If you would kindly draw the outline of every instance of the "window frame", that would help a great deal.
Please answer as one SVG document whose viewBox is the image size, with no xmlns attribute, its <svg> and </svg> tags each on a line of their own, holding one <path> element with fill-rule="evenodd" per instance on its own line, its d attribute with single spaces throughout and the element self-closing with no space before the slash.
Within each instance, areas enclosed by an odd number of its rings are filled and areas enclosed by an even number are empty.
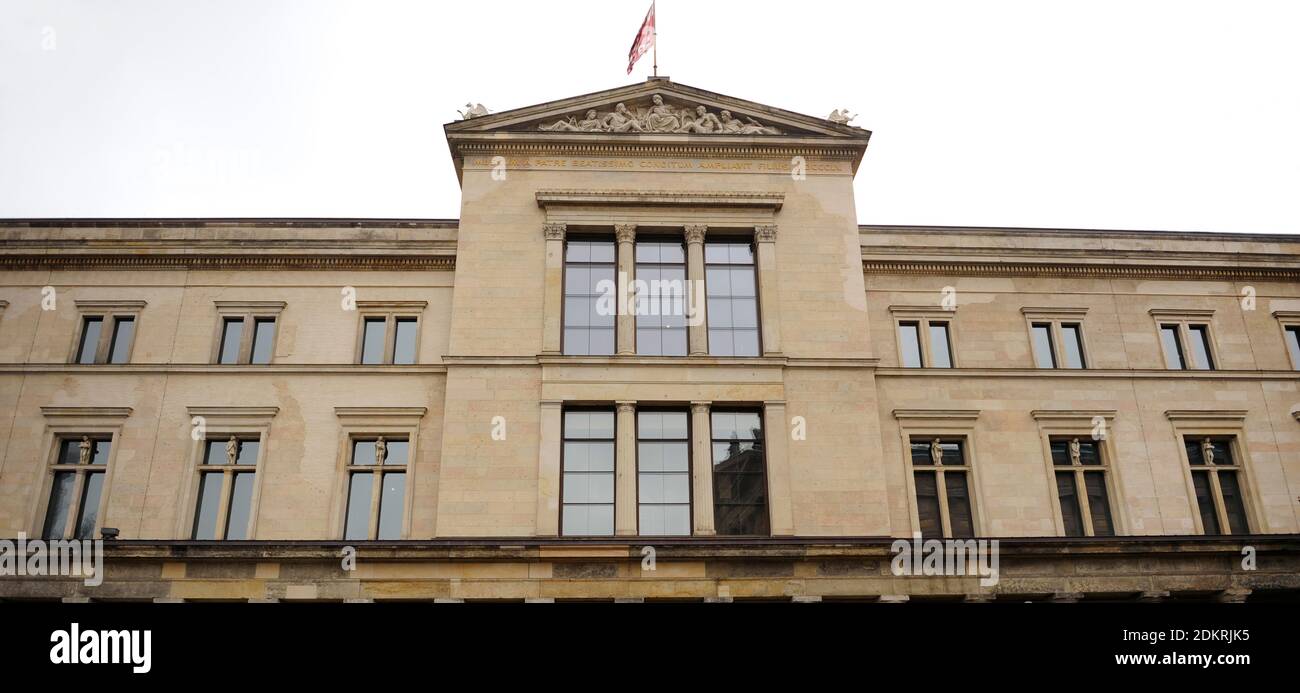
<svg viewBox="0 0 1300 693">
<path fill-rule="evenodd" d="M 421 365 L 420 352 L 424 322 L 423 315 L 428 305 L 428 301 L 419 300 L 415 301 L 357 301 L 357 335 L 353 363 L 358 365 Z M 376 364 L 363 364 L 365 352 L 365 329 L 367 319 L 383 318 L 385 322 L 385 338 L 381 361 Z M 410 364 L 394 364 L 397 341 L 397 321 L 406 319 L 415 319 L 415 328 L 414 361 Z"/>
<path fill-rule="evenodd" d="M 611 226 L 609 233 L 605 233 L 598 229 L 579 231 L 568 230 L 561 244 L 560 307 L 559 314 L 560 326 L 560 356 L 607 358 L 618 354 L 619 349 L 617 304 L 619 299 L 615 295 L 616 311 L 611 329 L 613 337 L 611 354 L 572 354 L 567 352 L 567 305 L 570 295 L 566 289 L 570 266 L 568 252 L 571 242 L 608 242 L 614 250 L 613 260 L 609 262 L 574 261 L 573 264 L 611 266 L 614 271 L 614 282 L 618 283 L 618 243 Z M 584 328 L 576 328 L 590 330 L 589 326 Z"/>
<path fill-rule="evenodd" d="M 116 458 L 123 440 L 123 427 L 132 411 L 131 407 L 40 407 L 47 421 L 42 446 L 45 463 L 41 479 L 39 493 L 32 498 L 28 510 L 28 537 L 42 537 L 55 477 L 61 440 L 84 436 L 110 440 L 109 457 L 104 466 L 104 481 L 101 487 L 99 503 L 92 539 L 99 539 L 106 519 L 116 467 Z M 77 489 L 65 529 L 76 524 L 74 518 L 79 512 L 82 488 Z M 84 486 L 84 481 L 79 479 L 79 487 Z"/>
<path fill-rule="evenodd" d="M 208 440 L 227 440 L 233 435 L 240 439 L 258 439 L 258 457 L 251 471 L 245 465 L 219 466 L 242 472 L 252 471 L 255 475 L 246 538 L 238 541 L 252 541 L 257 539 L 260 504 L 268 455 L 272 421 L 280 408 L 272 406 L 268 407 L 245 406 L 187 407 L 192 427 L 202 422 L 204 435 L 196 437 L 192 432 L 186 475 L 178 490 L 179 496 L 176 507 L 180 509 L 174 528 L 175 538 L 183 540 L 193 540 L 203 473 L 218 473 L 204 470 L 209 466 L 204 463 Z M 217 525 L 217 539 L 203 541 L 225 541 L 229 496 L 233 488 L 233 474 L 231 479 L 223 479 L 222 496 Z"/>
<path fill-rule="evenodd" d="M 976 432 L 980 410 L 934 410 L 896 409 L 892 413 L 898 424 L 905 481 L 910 535 L 917 536 L 921 535 L 919 506 L 915 481 L 915 471 L 937 470 L 934 466 L 916 467 L 911 461 L 911 439 L 962 439 L 966 457 L 962 468 L 967 475 L 967 488 L 971 503 L 972 527 L 975 539 L 990 537 L 990 529 L 982 511 L 984 498 L 980 468 L 975 462 L 978 458 L 978 446 Z M 948 511 L 945 503 L 941 503 L 942 525 L 946 538 L 953 538 L 947 521 Z M 942 489 L 941 499 L 946 501 L 946 484 Z"/>
<path fill-rule="evenodd" d="M 383 480 L 386 475 L 398 473 L 404 475 L 403 502 L 403 514 L 401 535 L 396 540 L 406 539 L 408 534 L 406 527 L 411 493 L 412 442 L 405 434 L 382 434 L 356 433 L 348 437 L 344 472 L 345 476 L 344 491 L 343 526 L 341 537 L 342 541 L 394 541 L 394 539 L 379 539 L 382 515 Z M 353 476 L 359 473 L 371 474 L 372 478 L 368 517 L 367 536 L 363 539 L 347 538 L 347 519 Z M 407 443 L 407 461 L 401 465 L 356 464 L 354 455 L 356 444 L 362 442 L 376 441 L 382 437 L 387 442 L 401 440 Z"/>
<path fill-rule="evenodd" d="M 210 357 L 210 364 L 224 366 L 265 366 L 277 363 L 276 355 L 278 343 L 282 332 L 281 316 L 287 304 L 283 301 L 216 301 L 216 327 Z M 276 327 L 272 341 L 270 358 L 267 363 L 252 363 L 256 328 L 257 321 L 271 319 Z M 221 363 L 221 358 L 226 322 L 242 318 L 243 323 L 238 354 L 234 363 Z"/>
<path fill-rule="evenodd" d="M 339 420 L 333 488 L 331 494 L 330 535 L 343 542 L 346 530 L 348 496 L 350 492 L 352 441 L 382 437 L 389 438 L 405 438 L 408 444 L 402 525 L 400 540 L 412 539 L 415 516 L 413 503 L 422 465 L 420 457 L 420 425 L 427 412 L 427 407 L 335 407 L 335 414 Z M 367 536 L 377 536 L 378 521 L 373 523 L 374 533 Z M 394 541 L 390 540 L 367 539 L 363 541 Z M 377 512 L 372 504 L 371 513 Z M 374 488 L 379 488 L 382 484 L 375 484 Z"/>
<path fill-rule="evenodd" d="M 683 311 L 683 327 L 681 331 L 685 339 L 685 348 L 682 354 L 650 354 L 640 351 L 640 315 L 634 310 L 639 304 L 636 296 L 630 294 L 629 302 L 633 307 L 633 327 L 634 353 L 640 356 L 671 358 L 684 358 L 690 355 L 690 335 L 691 329 L 686 312 L 690 299 L 692 277 L 690 272 L 689 247 L 683 234 L 657 233 L 647 232 L 636 236 L 632 251 L 633 279 L 641 279 L 640 270 L 642 264 L 660 269 L 681 267 L 684 284 L 681 298 Z M 641 243 L 652 244 L 680 244 L 682 255 L 682 263 L 642 262 L 636 258 Z M 652 329 L 660 334 L 662 346 L 662 334 L 670 330 L 661 326 L 647 329 Z M 615 354 L 618 350 L 617 334 L 615 344 Z M 651 296 L 647 302 L 654 300 Z M 662 305 L 662 297 L 658 299 Z M 707 324 L 705 328 L 707 340 Z"/>
<path fill-rule="evenodd" d="M 1028 330 L 1029 352 L 1032 367 L 1038 370 L 1087 370 L 1092 368 L 1091 351 L 1088 344 L 1085 325 L 1088 308 L 1030 307 L 1021 308 Z M 1038 365 L 1038 348 L 1034 338 L 1035 326 L 1044 323 L 1048 324 L 1050 348 L 1052 349 L 1053 365 L 1049 367 Z M 1065 343 L 1064 326 L 1075 326 L 1078 332 L 1078 347 L 1080 351 L 1081 367 L 1075 368 L 1065 365 L 1064 350 Z"/>
<path fill-rule="evenodd" d="M 1243 410 L 1169 410 L 1165 416 L 1170 420 L 1183 473 L 1193 528 L 1196 534 L 1206 535 L 1195 490 L 1192 471 L 1207 470 L 1207 465 L 1192 466 L 1186 452 L 1185 439 L 1232 439 L 1231 447 L 1242 498 L 1243 510 L 1250 534 L 1266 534 L 1270 532 L 1267 517 L 1262 510 L 1261 500 L 1263 496 L 1258 485 L 1258 475 L 1254 473 L 1252 458 L 1248 447 L 1245 424 L 1247 412 Z M 1229 527 L 1223 506 L 1221 492 L 1217 482 L 1217 464 L 1212 475 L 1214 483 L 1216 512 L 1221 528 Z M 1209 536 L 1242 536 L 1229 533 Z"/>
<path fill-rule="evenodd" d="M 762 287 L 759 269 L 759 244 L 754 229 L 731 229 L 710 227 L 701 247 L 703 276 L 697 278 L 704 286 L 705 322 L 703 326 L 706 353 L 709 358 L 739 359 L 760 358 L 765 355 L 765 346 L 763 336 L 763 309 L 761 297 Z M 752 269 L 756 323 L 754 328 L 757 351 L 755 355 L 717 355 L 712 352 L 712 313 L 708 309 L 710 294 L 707 278 L 710 267 L 748 267 Z M 752 262 L 748 264 L 720 263 L 709 263 L 708 258 L 708 246 L 712 245 L 736 245 L 747 244 L 751 252 Z M 731 301 L 738 297 L 729 293 L 725 298 Z M 717 328 L 735 333 L 737 328 Z M 689 273 L 689 254 L 687 281 L 693 279 Z M 689 327 L 688 329 L 688 355 L 689 353 Z M 746 331 L 750 328 L 739 328 Z"/>
<path fill-rule="evenodd" d="M 1293 354 L 1290 348 L 1288 332 L 1295 331 L 1297 342 L 1300 343 L 1300 311 L 1285 311 L 1279 310 L 1272 313 L 1280 329 L 1282 340 L 1282 347 L 1290 364 L 1292 370 L 1300 371 L 1300 355 Z"/>
<path fill-rule="evenodd" d="M 558 513 L 557 536 L 561 538 L 612 538 L 617 536 L 618 528 L 618 406 L 612 403 L 607 407 L 601 404 L 566 404 L 561 408 L 560 421 L 559 488 L 557 493 Z M 566 535 L 564 529 L 565 496 L 564 492 L 566 471 L 565 462 L 567 443 L 571 441 L 567 436 L 567 414 L 577 412 L 590 412 L 609 413 L 612 418 L 612 434 L 608 441 L 612 447 L 613 455 L 613 468 L 608 474 L 612 477 L 611 512 L 610 534 L 576 534 Z M 606 442 L 604 438 L 575 438 L 574 441 L 595 441 Z M 603 503 L 576 503 L 573 505 L 607 505 Z M 575 472 L 586 474 L 591 472 Z"/>
<path fill-rule="evenodd" d="M 938 370 L 953 370 L 961 367 L 958 357 L 957 309 L 945 310 L 939 307 L 891 305 L 889 309 L 894 325 L 894 337 L 898 367 L 913 370 L 933 369 Z M 902 337 L 902 325 L 916 322 L 921 353 L 921 363 L 920 367 L 904 365 L 904 349 Z M 931 340 L 931 323 L 942 323 L 946 326 L 950 366 L 934 366 L 933 351 Z"/>
<path fill-rule="evenodd" d="M 915 514 L 915 531 L 920 532 L 920 519 L 919 500 L 915 488 L 915 478 L 917 473 L 933 473 L 936 479 L 936 488 L 940 510 L 940 537 L 926 537 L 944 539 L 971 539 L 980 538 L 979 529 L 975 519 L 975 496 L 973 488 L 973 465 L 971 459 L 968 437 L 964 435 L 929 435 L 923 434 L 914 434 L 908 438 L 907 456 L 913 489 L 911 501 Z M 958 537 L 953 533 L 951 514 L 951 507 L 948 501 L 948 491 L 945 479 L 948 472 L 959 474 L 965 477 L 971 508 L 971 521 L 973 537 Z M 945 462 L 941 465 L 916 465 L 911 454 L 911 446 L 918 443 L 930 444 L 936 438 L 942 443 L 957 442 L 963 456 L 961 464 L 956 465 Z"/>
<path fill-rule="evenodd" d="M 774 537 L 773 514 L 773 503 L 771 462 L 772 446 L 768 443 L 771 433 L 768 426 L 766 407 L 761 404 L 727 403 L 720 405 L 716 401 L 709 407 L 708 418 L 709 423 L 708 440 L 708 466 L 712 495 L 710 499 L 715 535 L 721 537 Z M 716 465 L 713 459 L 713 447 L 716 443 L 729 441 L 717 438 L 712 418 L 718 414 L 740 414 L 757 414 L 762 435 L 756 442 L 761 443 L 763 452 L 763 468 L 764 508 L 767 514 L 768 534 L 725 534 L 720 531 L 717 515 L 720 505 L 718 501 L 718 489 Z"/>
<path fill-rule="evenodd" d="M 1108 504 L 1115 537 L 1128 535 L 1128 515 L 1121 490 L 1122 478 L 1114 438 L 1116 410 L 1033 410 L 1030 415 L 1038 423 L 1049 504 L 1052 509 L 1055 537 L 1071 538 L 1066 534 L 1055 474 L 1058 469 L 1051 456 L 1051 441 L 1072 438 L 1092 440 L 1095 423 L 1099 418 L 1104 424 L 1104 435 L 1096 440 L 1102 464 L 1084 471 L 1104 471 Z M 1083 537 L 1094 537 L 1091 522 L 1086 522 Z M 1080 516 L 1090 519 L 1091 509 L 1085 514 Z M 1080 481 L 1076 478 L 1076 487 Z"/>
<path fill-rule="evenodd" d="M 198 454 L 195 484 L 195 494 L 192 511 L 191 529 L 188 538 L 195 541 L 249 541 L 254 539 L 255 518 L 257 513 L 262 463 L 265 453 L 265 432 L 247 433 L 215 433 L 208 430 L 208 435 L 198 441 L 200 449 Z M 235 476 L 241 473 L 254 473 L 253 495 L 250 499 L 249 517 L 244 539 L 238 540 L 227 539 L 229 519 Z M 258 445 L 257 458 L 252 465 L 206 464 L 207 455 L 211 442 L 224 443 L 233 436 L 241 442 L 257 440 Z M 222 475 L 222 485 L 218 503 L 214 537 L 210 539 L 198 539 L 197 532 L 203 482 L 206 477 Z"/>
<path fill-rule="evenodd" d="M 1149 313 L 1153 319 L 1156 329 L 1156 342 L 1165 370 L 1176 371 L 1208 372 L 1222 370 L 1223 366 L 1216 344 L 1215 330 L 1213 326 L 1214 310 L 1181 310 L 1151 309 Z M 1206 351 L 1210 362 L 1207 369 L 1193 367 L 1194 358 L 1193 343 L 1191 337 L 1191 328 L 1204 328 L 1206 339 Z M 1169 325 L 1176 328 L 1177 341 L 1183 361 L 1180 368 L 1175 368 L 1169 361 L 1164 345 L 1162 330 Z"/>
<path fill-rule="evenodd" d="M 67 363 L 75 365 L 124 365 L 132 363 L 135 347 L 138 340 L 140 325 L 140 316 L 148 302 L 141 300 L 85 300 L 77 299 L 75 303 L 77 310 L 77 320 Z M 130 318 L 133 322 L 133 332 L 127 350 L 126 360 L 119 364 L 110 363 L 112 355 L 113 341 L 118 322 L 121 318 Z M 88 318 L 102 318 L 101 326 L 92 362 L 84 364 L 79 360 L 86 323 Z"/>
<path fill-rule="evenodd" d="M 694 472 L 695 468 L 693 416 L 689 405 L 683 408 L 670 405 L 638 406 L 634 413 L 634 447 L 636 490 L 636 500 L 637 536 L 674 537 L 695 535 L 695 495 Z M 685 440 L 673 439 L 644 439 L 651 442 L 657 441 L 684 442 L 687 453 L 687 464 L 685 472 L 647 472 L 655 474 L 683 474 L 687 481 L 687 491 L 688 531 L 684 534 L 662 534 L 646 535 L 642 533 L 640 518 L 641 501 L 640 496 L 641 467 L 640 448 L 643 441 L 641 437 L 640 417 L 641 413 L 675 413 L 684 415 L 686 422 L 686 436 Z M 617 472 L 617 411 L 616 409 L 615 432 L 616 452 L 615 467 Z M 677 506 L 681 503 L 651 503 L 657 506 Z M 617 504 L 617 492 L 614 503 Z M 614 515 L 617 519 L 617 508 Z"/>
</svg>

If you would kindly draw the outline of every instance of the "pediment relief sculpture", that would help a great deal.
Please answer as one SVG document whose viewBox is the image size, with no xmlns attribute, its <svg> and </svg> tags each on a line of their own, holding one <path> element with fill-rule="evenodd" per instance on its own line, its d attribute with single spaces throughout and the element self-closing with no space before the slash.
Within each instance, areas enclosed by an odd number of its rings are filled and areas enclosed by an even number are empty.
<svg viewBox="0 0 1300 693">
<path fill-rule="evenodd" d="M 618 103 L 613 110 L 602 113 L 595 109 L 589 109 L 581 119 L 575 116 L 539 126 L 540 130 L 550 132 L 652 133 L 750 135 L 781 135 L 779 128 L 762 124 L 750 117 L 738 118 L 726 109 L 715 115 L 702 105 L 691 108 L 667 104 L 661 96 L 656 94 L 648 107 L 630 108 L 624 103 Z"/>
</svg>

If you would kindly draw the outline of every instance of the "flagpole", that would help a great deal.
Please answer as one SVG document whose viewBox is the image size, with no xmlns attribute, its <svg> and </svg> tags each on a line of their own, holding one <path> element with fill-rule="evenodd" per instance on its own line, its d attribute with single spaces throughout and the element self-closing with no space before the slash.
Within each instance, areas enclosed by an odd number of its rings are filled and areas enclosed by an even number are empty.
<svg viewBox="0 0 1300 693">
<path fill-rule="evenodd" d="M 653 36 L 653 76 L 657 78 L 657 12 L 656 12 Z M 654 3 L 652 1 L 652 8 Z"/>
</svg>

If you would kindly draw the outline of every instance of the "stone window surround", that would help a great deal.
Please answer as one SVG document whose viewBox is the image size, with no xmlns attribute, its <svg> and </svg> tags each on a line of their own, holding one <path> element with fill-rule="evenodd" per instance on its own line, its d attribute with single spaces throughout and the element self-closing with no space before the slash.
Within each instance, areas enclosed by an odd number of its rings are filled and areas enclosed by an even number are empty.
<svg viewBox="0 0 1300 693">
<path fill-rule="evenodd" d="M 410 539 L 413 517 L 414 494 L 417 484 L 420 422 L 427 413 L 427 407 L 362 406 L 358 407 L 335 407 L 335 415 L 340 420 L 333 488 L 330 497 L 330 537 L 341 540 L 345 533 L 352 449 L 352 442 L 357 439 L 382 436 L 389 437 L 406 437 L 408 446 L 401 539 Z"/>
<path fill-rule="evenodd" d="M 1052 459 L 1050 446 L 1052 438 L 1076 437 L 1091 440 L 1095 428 L 1094 419 L 1099 417 L 1104 420 L 1105 434 L 1098 441 L 1102 465 L 1089 470 L 1104 472 L 1107 494 L 1115 536 L 1123 536 L 1127 534 L 1128 519 L 1121 489 L 1122 481 L 1113 436 L 1116 410 L 1033 410 L 1031 415 L 1038 425 L 1042 447 L 1050 506 L 1053 510 L 1053 520 L 1057 537 L 1066 537 L 1064 523 L 1055 476 L 1057 468 Z M 1081 520 L 1084 524 L 1084 536 L 1092 536 L 1093 529 L 1090 520 L 1090 509 L 1081 503 Z"/>
<path fill-rule="evenodd" d="M 198 508 L 198 495 L 208 440 L 227 439 L 232 435 L 248 439 L 256 437 L 259 441 L 253 489 L 250 505 L 247 540 L 256 540 L 261 493 L 263 486 L 271 425 L 280 408 L 273 406 L 260 407 L 250 406 L 189 406 L 187 410 L 192 428 L 197 417 L 203 417 L 204 435 L 197 438 L 192 433 L 186 471 L 179 489 L 180 495 L 175 507 L 180 508 L 174 529 L 175 537 L 182 540 L 192 540 L 195 515 Z M 223 483 L 221 500 L 218 513 L 218 536 L 224 536 L 232 483 Z"/>
<path fill-rule="evenodd" d="M 357 337 L 353 362 L 361 365 L 364 347 L 365 323 L 367 318 L 385 317 L 385 340 L 382 365 L 391 365 L 396 336 L 396 318 L 415 318 L 416 322 L 415 361 L 418 366 L 424 319 L 423 315 L 429 302 L 423 300 L 405 301 L 357 301 L 356 303 L 357 321 Z M 277 324 L 277 340 L 279 330 Z"/>
<path fill-rule="evenodd" d="M 1225 437 L 1232 439 L 1232 451 L 1240 474 L 1246 477 L 1238 480 L 1248 525 L 1252 534 L 1268 534 L 1269 530 L 1266 516 L 1262 511 L 1262 496 L 1247 444 L 1245 421 L 1247 410 L 1169 410 L 1164 413 L 1171 424 L 1175 438 L 1191 514 L 1197 534 L 1205 534 L 1192 477 L 1192 467 L 1185 448 L 1185 437 Z"/>
<path fill-rule="evenodd" d="M 210 364 L 228 366 L 250 365 L 256 319 L 261 318 L 270 318 L 276 321 L 271 357 L 269 363 L 255 365 L 267 365 L 276 363 L 276 351 L 283 327 L 280 317 L 287 305 L 284 301 L 223 301 L 214 301 L 217 319 L 215 332 L 210 355 Z M 220 358 L 225 322 L 229 318 L 244 317 L 239 356 L 234 364 L 220 364 Z"/>
<path fill-rule="evenodd" d="M 1287 337 L 1286 332 L 1288 328 L 1300 328 L 1300 310 L 1293 311 L 1287 310 L 1276 310 L 1272 314 L 1278 324 L 1282 339 L 1283 351 L 1287 353 L 1287 357 L 1291 364 L 1294 370 L 1300 371 L 1300 362 L 1292 357 L 1287 342 Z"/>
<path fill-rule="evenodd" d="M 94 365 L 107 365 L 107 359 L 111 357 L 112 337 L 114 330 L 114 319 L 121 317 L 131 317 L 134 322 L 133 333 L 128 350 L 127 363 L 131 362 L 140 327 L 140 314 L 148 303 L 143 300 L 87 300 L 79 299 L 74 302 L 77 309 L 77 320 L 68 359 L 68 364 L 78 364 L 79 350 L 86 319 L 90 317 L 102 317 L 103 321 Z M 105 360 L 101 362 L 98 358 L 102 355 Z"/>
<path fill-rule="evenodd" d="M 697 401 L 686 402 L 646 401 L 646 410 L 689 409 L 691 514 L 692 518 L 692 536 L 712 536 L 716 534 L 713 499 L 712 450 L 710 413 L 713 407 L 732 409 L 748 408 L 759 411 L 763 419 L 770 536 L 794 536 L 789 467 L 785 431 L 785 400 L 770 400 L 758 403 Z M 615 413 L 615 536 L 636 537 L 638 532 L 636 411 L 639 401 L 601 402 L 542 400 L 540 404 L 540 441 L 538 479 L 537 536 L 559 537 L 560 512 L 562 422 L 564 407 L 613 406 Z"/>
<path fill-rule="evenodd" d="M 1221 370 L 1223 366 L 1216 344 L 1216 330 L 1213 324 L 1214 309 L 1164 309 L 1154 308 L 1149 310 L 1156 332 L 1156 344 L 1160 352 L 1161 361 L 1166 369 L 1172 369 L 1164 352 L 1161 330 L 1162 325 L 1175 324 L 1179 326 L 1178 337 L 1184 360 L 1184 370 L 1189 371 L 1200 370 L 1191 367 L 1193 354 L 1188 341 L 1189 327 L 1202 326 L 1206 327 L 1207 345 L 1212 363 L 1210 370 Z"/>
<path fill-rule="evenodd" d="M 906 322 L 917 322 L 923 361 L 922 367 L 915 370 L 925 370 L 937 368 L 932 365 L 929 322 L 946 322 L 948 335 L 951 369 L 959 368 L 958 348 L 957 309 L 947 310 L 938 306 L 917 306 L 891 305 L 888 309 L 891 314 L 895 326 L 894 333 L 898 367 L 903 369 L 903 348 L 901 336 L 901 325 Z"/>
<path fill-rule="evenodd" d="M 926 439 L 941 438 L 961 438 L 964 443 L 966 459 L 964 467 L 966 471 L 971 503 L 972 522 L 975 538 L 991 536 L 982 512 L 984 498 L 980 476 L 976 438 L 977 422 L 981 410 L 941 410 L 895 409 L 892 413 L 898 424 L 902 450 L 909 518 L 910 536 L 920 535 L 919 512 L 911 453 L 911 441 L 913 437 Z M 941 505 L 946 494 L 946 490 L 941 489 Z M 947 517 L 946 503 L 941 512 Z"/>
<path fill-rule="evenodd" d="M 1052 343 L 1055 353 L 1056 369 L 1066 369 L 1061 352 L 1064 342 L 1061 324 L 1077 324 L 1078 328 L 1083 368 L 1078 370 L 1086 370 L 1093 367 L 1085 323 L 1088 308 L 1038 307 L 1022 307 L 1021 312 L 1025 317 L 1030 349 L 1031 367 L 1038 368 L 1033 333 L 1034 323 L 1050 323 Z"/>
<path fill-rule="evenodd" d="M 111 441 L 109 456 L 104 468 L 105 478 L 100 494 L 100 503 L 93 538 L 98 538 L 105 521 L 113 478 L 116 468 L 115 459 L 120 446 L 124 426 L 133 409 L 129 407 L 40 407 L 47 421 L 42 444 L 42 457 L 46 462 L 41 473 L 40 491 L 32 499 L 28 517 L 29 537 L 41 537 L 53 483 L 55 468 L 58 460 L 60 440 L 85 435 L 108 435 Z M 74 498 L 74 508 L 79 506 L 80 488 Z"/>
</svg>

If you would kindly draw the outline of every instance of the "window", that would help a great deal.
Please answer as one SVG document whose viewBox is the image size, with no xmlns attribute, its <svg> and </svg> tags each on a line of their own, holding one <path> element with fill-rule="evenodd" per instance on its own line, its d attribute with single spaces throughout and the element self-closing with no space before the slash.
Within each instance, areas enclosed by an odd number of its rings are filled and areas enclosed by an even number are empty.
<svg viewBox="0 0 1300 693">
<path fill-rule="evenodd" d="M 915 436 L 910 439 L 911 460 L 916 496 L 917 514 L 923 538 L 971 538 L 975 536 L 971 495 L 968 477 L 970 469 L 967 459 L 964 439 L 927 438 Z"/>
<path fill-rule="evenodd" d="M 1053 368 L 1084 369 L 1085 364 L 1081 325 L 1077 323 L 1047 322 L 1032 322 L 1031 327 L 1035 363 L 1038 368 Z"/>
<path fill-rule="evenodd" d="M 107 304 L 97 301 L 77 301 L 78 308 L 82 311 L 81 321 L 73 358 L 76 364 L 129 364 L 134 337 L 137 315 L 144 302 L 130 302 Z"/>
<path fill-rule="evenodd" d="M 53 481 L 42 530 L 42 537 L 46 539 L 94 539 L 97 528 L 112 439 L 84 435 L 59 438 L 57 445 L 57 457 L 53 466 Z"/>
<path fill-rule="evenodd" d="M 259 365 L 271 363 L 274 357 L 278 313 L 284 308 L 284 302 L 230 302 L 218 301 L 217 306 L 220 319 L 218 340 L 215 348 L 214 361 L 219 364 L 252 364 Z"/>
<path fill-rule="evenodd" d="M 1107 489 L 1106 467 L 1102 448 L 1097 441 L 1075 438 L 1051 438 L 1050 450 L 1060 511 L 1066 536 L 1114 536 L 1115 530 Z"/>
<path fill-rule="evenodd" d="M 1287 326 L 1284 331 L 1284 336 L 1294 369 L 1300 370 L 1300 326 Z"/>
<path fill-rule="evenodd" d="M 635 252 L 635 276 L 638 281 L 645 282 L 646 297 L 638 296 L 636 303 L 636 352 L 641 355 L 685 356 L 687 352 L 686 295 L 688 290 L 685 249 L 682 241 L 637 241 Z"/>
<path fill-rule="evenodd" d="M 362 364 L 385 364 L 408 365 L 417 363 L 420 312 L 428 305 L 423 301 L 399 302 L 361 302 L 357 303 L 361 316 L 361 330 L 357 361 Z"/>
<path fill-rule="evenodd" d="M 614 532 L 615 424 L 614 411 L 603 410 L 573 410 L 564 412 L 562 431 L 563 445 L 562 449 L 561 532 L 562 536 L 612 536 Z"/>
<path fill-rule="evenodd" d="M 709 353 L 714 356 L 760 356 L 759 322 L 753 245 L 747 241 L 718 242 L 710 241 L 705 244 L 705 282 Z"/>
<path fill-rule="evenodd" d="M 690 444 L 687 411 L 638 411 L 637 418 L 638 517 L 639 535 L 656 536 L 691 535 L 690 478 Z"/>
<path fill-rule="evenodd" d="M 1191 470 L 1192 481 L 1203 532 L 1208 535 L 1229 534 L 1249 534 L 1250 530 L 1246 512 L 1241 479 L 1241 471 L 1234 448 L 1235 439 L 1230 437 L 1214 437 L 1184 436 L 1184 443 Z"/>
<path fill-rule="evenodd" d="M 770 535 L 767 495 L 766 466 L 762 420 L 760 413 L 751 411 L 715 411 L 711 412 L 712 467 L 713 471 L 715 530 L 718 535 Z"/>
<path fill-rule="evenodd" d="M 1212 315 L 1212 311 L 1177 312 L 1152 309 L 1151 314 L 1155 317 L 1167 368 L 1171 370 L 1212 370 L 1216 368 L 1213 346 L 1208 319 Z"/>
<path fill-rule="evenodd" d="M 233 435 L 225 438 L 210 438 L 205 440 L 199 475 L 198 494 L 196 502 L 192 538 L 199 540 L 249 540 L 257 465 L 261 438 L 249 438 Z"/>
<path fill-rule="evenodd" d="M 950 324 L 947 314 L 922 308 L 914 308 L 893 306 L 890 309 L 895 315 L 898 332 L 898 345 L 901 365 L 908 368 L 953 368 L 954 364 Z M 928 314 L 934 312 L 934 317 Z"/>
<path fill-rule="evenodd" d="M 347 469 L 348 487 L 345 515 L 344 540 L 397 540 L 402 538 L 405 521 L 406 478 L 409 461 L 409 438 L 372 437 L 351 439 L 351 450 Z"/>
<path fill-rule="evenodd" d="M 613 300 L 615 283 L 615 243 L 611 240 L 569 240 L 566 245 L 564 274 L 563 353 L 570 355 L 613 355 L 615 351 L 615 325 L 617 301 Z"/>
</svg>

